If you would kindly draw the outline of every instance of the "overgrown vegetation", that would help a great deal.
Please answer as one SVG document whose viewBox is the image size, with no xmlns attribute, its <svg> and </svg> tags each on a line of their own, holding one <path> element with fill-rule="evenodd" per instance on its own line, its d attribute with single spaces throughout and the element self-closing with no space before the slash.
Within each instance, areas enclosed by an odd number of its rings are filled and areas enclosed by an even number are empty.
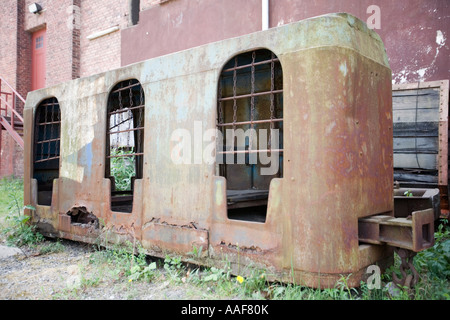
<svg viewBox="0 0 450 320">
<path fill-rule="evenodd" d="M 367 283 L 361 282 L 360 288 L 348 288 L 348 277 L 342 277 L 334 288 L 320 290 L 309 288 L 294 284 L 269 283 L 267 271 L 251 267 L 248 276 L 232 275 L 230 264 L 225 255 L 223 258 L 222 267 L 214 266 L 201 267 L 182 261 L 180 256 L 166 255 L 164 259 L 150 258 L 137 241 L 110 248 L 97 244 L 88 261 L 81 268 L 81 279 L 78 285 L 56 295 L 60 299 L 77 297 L 78 293 L 109 283 L 120 284 L 124 290 L 132 290 L 133 286 L 139 285 L 163 283 L 176 287 L 180 286 L 192 288 L 192 297 L 188 296 L 183 298 L 208 299 L 225 299 L 229 298 L 246 299 L 302 300 L 348 300 L 352 299 L 375 300 L 407 300 L 411 299 L 426 300 L 450 299 L 450 229 L 447 220 L 442 220 L 435 234 L 435 246 L 417 254 L 413 262 L 421 277 L 412 295 L 406 290 L 392 288 L 392 272 L 398 272 L 400 264 L 399 256 L 395 256 L 395 264 L 381 276 L 381 286 L 376 289 L 370 289 Z M 61 242 L 48 242 L 29 224 L 28 217 L 23 215 L 23 182 L 18 179 L 2 179 L 0 183 L 0 232 L 4 241 L 11 245 L 20 246 L 35 246 L 39 244 L 41 253 L 49 253 L 64 250 Z M 194 246 L 189 254 L 194 260 L 202 256 L 202 247 L 198 248 Z"/>
<path fill-rule="evenodd" d="M 127 151 L 120 148 L 111 148 L 111 156 L 114 156 L 111 158 L 111 176 L 114 176 L 116 189 L 118 191 L 122 191 L 131 190 L 131 181 L 132 177 L 136 175 L 135 170 L 135 157 L 129 155 L 135 153 L 132 151 Z"/>
<path fill-rule="evenodd" d="M 35 228 L 36 227 L 28 223 L 31 216 L 24 215 L 23 209 L 28 208 L 26 209 L 34 210 L 34 208 L 30 206 L 23 207 L 23 182 L 19 179 L 7 178 L 2 180 L 1 184 L 2 196 L 3 198 L 1 202 L 3 211 L 4 209 L 7 213 L 4 217 L 4 222 L 5 224 L 2 233 L 6 236 L 6 240 L 9 245 L 18 246 L 18 247 L 34 245 L 43 241 L 44 237 L 38 232 L 36 232 Z"/>
</svg>

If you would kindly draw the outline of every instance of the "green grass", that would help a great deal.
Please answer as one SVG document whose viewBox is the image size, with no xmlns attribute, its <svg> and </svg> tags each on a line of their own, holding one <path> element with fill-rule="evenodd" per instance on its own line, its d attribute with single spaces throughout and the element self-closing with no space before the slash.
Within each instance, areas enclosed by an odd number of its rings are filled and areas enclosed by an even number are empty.
<svg viewBox="0 0 450 320">
<path fill-rule="evenodd" d="M 370 289 L 366 283 L 362 282 L 360 288 L 349 288 L 345 276 L 340 279 L 334 288 L 319 290 L 292 284 L 273 283 L 267 280 L 267 270 L 251 269 L 249 276 L 244 277 L 231 275 L 229 264 L 225 257 L 221 268 L 216 266 L 200 267 L 182 262 L 181 257 L 168 255 L 163 259 L 149 259 L 144 250 L 138 243 L 129 243 L 125 246 L 106 249 L 98 247 L 82 270 L 82 278 L 81 285 L 84 290 L 107 283 L 118 283 L 131 290 L 129 296 L 133 296 L 132 289 L 135 284 L 169 282 L 174 288 L 189 286 L 192 297 L 185 298 L 208 299 L 224 299 L 228 298 L 249 299 L 298 300 L 351 300 L 355 299 L 368 300 L 450 300 L 450 229 L 447 221 L 442 221 L 435 235 L 436 242 L 433 248 L 418 253 L 414 260 L 415 267 L 420 274 L 420 279 L 415 288 L 413 295 L 409 295 L 407 290 L 398 290 L 393 296 L 386 285 L 392 281 L 392 272 L 399 273 L 400 259 L 395 254 L 395 264 L 381 276 L 382 283 L 380 289 Z M 45 241 L 27 222 L 23 214 L 23 183 L 21 179 L 5 178 L 0 181 L 0 239 L 13 245 L 38 246 L 41 254 L 63 251 L 65 246 L 60 242 Z M 77 297 L 77 288 L 64 293 L 61 297 Z M 202 251 L 194 247 L 190 255 L 201 256 Z"/>
<path fill-rule="evenodd" d="M 4 178 L 0 180 L 0 226 L 3 230 L 6 224 L 7 217 L 12 210 L 12 204 L 16 204 L 11 201 L 11 190 L 19 197 L 18 203 L 23 205 L 23 193 L 17 192 L 18 189 L 23 189 L 23 183 L 21 179 L 16 179 L 11 177 L 9 178 Z"/>
</svg>

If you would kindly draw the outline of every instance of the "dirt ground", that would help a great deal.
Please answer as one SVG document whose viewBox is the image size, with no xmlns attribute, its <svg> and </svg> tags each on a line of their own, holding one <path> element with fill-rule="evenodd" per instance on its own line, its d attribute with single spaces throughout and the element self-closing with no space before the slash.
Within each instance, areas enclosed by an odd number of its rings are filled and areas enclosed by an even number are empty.
<svg viewBox="0 0 450 320">
<path fill-rule="evenodd" d="M 177 285 L 163 278 L 150 282 L 139 281 L 130 283 L 125 278 L 119 281 L 106 277 L 99 279 L 89 279 L 89 270 L 95 267 L 88 261 L 94 252 L 92 248 L 85 244 L 69 241 L 63 241 L 64 251 L 42 254 L 29 249 L 16 249 L 8 254 L 2 254 L 0 249 L 0 300 L 64 300 L 68 299 L 93 300 L 165 300 L 196 299 L 203 296 L 200 290 L 186 285 Z"/>
</svg>

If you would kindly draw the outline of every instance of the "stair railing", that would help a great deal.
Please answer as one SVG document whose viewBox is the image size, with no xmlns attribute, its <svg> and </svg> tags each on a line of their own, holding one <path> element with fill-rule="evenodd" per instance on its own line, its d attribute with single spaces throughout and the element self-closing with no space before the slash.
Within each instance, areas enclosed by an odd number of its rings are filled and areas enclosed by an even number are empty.
<svg viewBox="0 0 450 320">
<path fill-rule="evenodd" d="M 16 109 L 17 105 L 17 98 L 25 104 L 25 100 L 4 78 L 0 76 L 0 123 L 20 146 L 23 150 L 24 146 L 24 143 L 22 138 L 16 130 L 16 125 L 23 127 L 23 117 L 18 113 Z M 8 92 L 3 90 L 4 85 L 9 88 Z"/>
</svg>

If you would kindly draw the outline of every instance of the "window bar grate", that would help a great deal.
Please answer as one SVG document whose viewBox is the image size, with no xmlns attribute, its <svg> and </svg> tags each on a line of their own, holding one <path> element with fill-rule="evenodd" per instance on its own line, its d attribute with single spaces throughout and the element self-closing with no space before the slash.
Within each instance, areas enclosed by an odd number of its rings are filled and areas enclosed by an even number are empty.
<svg viewBox="0 0 450 320">
<path fill-rule="evenodd" d="M 126 147 L 133 147 L 134 152 L 121 155 L 111 155 L 111 150 L 116 147 L 111 145 L 106 158 L 130 157 L 137 156 L 144 156 L 142 143 L 144 129 L 143 116 L 145 107 L 143 89 L 140 83 L 136 80 L 130 80 L 128 84 L 124 82 L 119 84 L 119 88 L 112 91 L 111 94 L 117 94 L 118 107 L 114 110 L 112 105 L 113 101 L 110 101 L 109 111 L 107 113 L 109 121 L 109 126 L 107 132 L 107 136 L 110 137 L 117 135 L 117 142 L 119 145 L 121 137 L 126 139 Z M 135 137 L 136 141 L 131 142 L 131 133 L 136 132 Z M 139 89 L 139 93 L 135 92 Z M 123 135 L 128 133 L 126 137 Z"/>
<path fill-rule="evenodd" d="M 252 130 L 255 124 L 260 124 L 269 123 L 271 132 L 274 128 L 274 123 L 283 123 L 283 117 L 277 118 L 275 108 L 275 95 L 283 93 L 283 89 L 275 89 L 275 64 L 281 61 L 271 52 L 271 59 L 255 62 L 257 51 L 252 51 L 251 63 L 238 65 L 238 55 L 234 59 L 234 66 L 223 70 L 219 85 L 218 106 L 219 104 L 217 128 L 233 127 L 234 131 L 238 125 L 250 125 Z M 255 66 L 260 66 L 263 65 L 270 65 L 270 90 L 259 92 L 255 92 Z M 269 96 L 270 100 L 270 119 L 254 120 L 255 105 L 254 97 L 260 97 L 263 96 Z M 250 93 L 246 93 L 238 95 L 236 94 L 237 78 L 237 71 L 246 68 L 250 68 Z M 217 153 L 222 155 L 229 154 L 250 153 L 273 152 L 283 153 L 283 148 L 272 149 L 271 142 L 271 135 L 269 135 L 268 150 L 253 149 L 253 135 L 250 136 L 249 150 L 241 150 L 217 151 Z M 250 121 L 237 121 L 237 100 L 250 98 Z M 233 91 L 231 96 L 223 96 L 223 88 L 222 79 L 227 72 L 233 72 Z M 224 119 L 223 102 L 233 100 L 233 117 L 232 122 L 228 122 L 224 123 Z"/>
<path fill-rule="evenodd" d="M 45 100 L 38 106 L 37 115 L 35 146 L 35 156 L 34 163 L 41 163 L 61 158 L 60 157 L 60 127 L 61 121 L 59 104 L 55 98 L 50 98 L 52 99 Z M 55 150 L 51 150 L 53 146 Z"/>
</svg>

